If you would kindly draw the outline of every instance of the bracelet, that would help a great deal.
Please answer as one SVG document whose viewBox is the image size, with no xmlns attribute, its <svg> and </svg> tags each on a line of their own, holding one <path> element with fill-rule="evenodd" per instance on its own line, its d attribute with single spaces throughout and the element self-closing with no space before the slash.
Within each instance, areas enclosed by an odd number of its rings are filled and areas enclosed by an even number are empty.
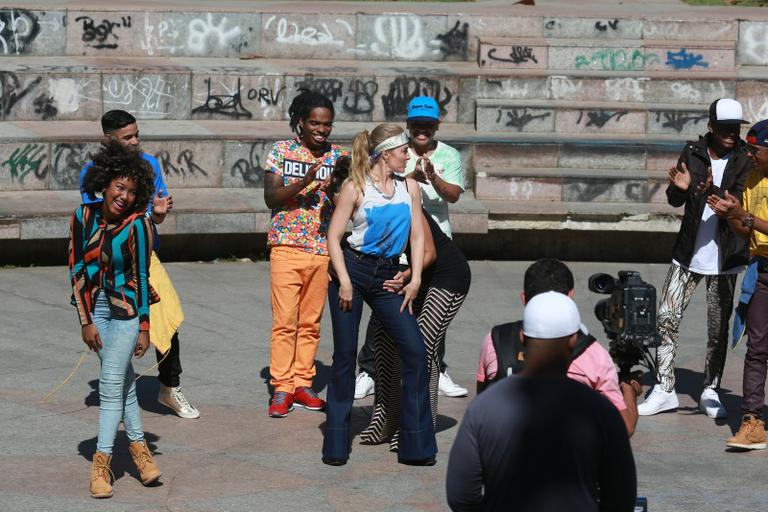
<svg viewBox="0 0 768 512">
<path fill-rule="evenodd" d="M 755 217 L 752 213 L 748 213 L 742 221 L 742 225 L 752 230 L 754 225 Z"/>
</svg>

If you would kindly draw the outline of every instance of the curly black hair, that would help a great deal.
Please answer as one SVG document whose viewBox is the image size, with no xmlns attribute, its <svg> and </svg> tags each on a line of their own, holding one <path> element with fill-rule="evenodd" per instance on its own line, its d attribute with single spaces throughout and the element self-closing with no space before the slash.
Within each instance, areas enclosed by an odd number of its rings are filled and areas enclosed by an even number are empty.
<svg viewBox="0 0 768 512">
<path fill-rule="evenodd" d="M 122 177 L 134 180 L 136 184 L 136 200 L 130 213 L 145 210 L 154 192 L 154 172 L 150 164 L 142 158 L 139 152 L 123 148 L 118 141 L 109 140 L 96 154 L 90 155 L 94 165 L 89 168 L 84 177 L 81 190 L 92 200 L 96 199 L 96 193 L 102 193 L 109 185 L 114 180 Z"/>
<path fill-rule="evenodd" d="M 300 89 L 300 94 L 295 97 L 291 103 L 288 110 L 289 116 L 289 125 L 292 131 L 300 135 L 300 129 L 298 125 L 299 121 L 308 118 L 312 110 L 316 108 L 325 108 L 331 111 L 332 118 L 336 116 L 333 104 L 329 98 L 322 94 L 306 89 Z"/>
<path fill-rule="evenodd" d="M 345 155 L 338 158 L 336 161 L 334 169 L 330 177 L 330 182 L 325 191 L 327 196 L 333 200 L 334 196 L 340 192 L 344 183 L 349 176 L 351 161 L 351 156 Z"/>
</svg>

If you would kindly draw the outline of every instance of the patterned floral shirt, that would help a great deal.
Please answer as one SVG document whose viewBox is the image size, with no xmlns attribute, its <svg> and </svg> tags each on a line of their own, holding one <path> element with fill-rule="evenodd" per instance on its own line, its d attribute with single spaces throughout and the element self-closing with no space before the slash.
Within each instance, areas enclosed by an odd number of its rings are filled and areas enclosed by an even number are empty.
<svg viewBox="0 0 768 512">
<path fill-rule="evenodd" d="M 113 319 L 129 319 L 139 317 L 141 331 L 149 331 L 149 305 L 160 300 L 149 284 L 149 262 L 152 245 L 152 222 L 143 212 L 130 215 L 120 224 L 107 224 L 101 214 L 101 202 L 80 206 L 72 216 L 70 227 L 69 265 L 73 293 L 72 302 L 77 308 L 81 326 L 91 324 L 96 295 L 100 290 L 106 294 Z"/>
<path fill-rule="evenodd" d="M 327 255 L 327 234 L 333 207 L 326 198 L 325 192 L 320 189 L 319 183 L 330 175 L 337 159 L 346 153 L 341 147 L 331 144 L 324 157 L 323 164 L 316 174 L 316 183 L 309 186 L 280 206 L 272 210 L 271 225 L 268 237 L 269 246 L 290 246 L 314 254 Z M 282 177 L 285 186 L 302 180 L 307 172 L 318 160 L 308 149 L 301 145 L 299 139 L 294 139 L 275 142 L 266 161 L 266 172 L 270 172 Z"/>
</svg>

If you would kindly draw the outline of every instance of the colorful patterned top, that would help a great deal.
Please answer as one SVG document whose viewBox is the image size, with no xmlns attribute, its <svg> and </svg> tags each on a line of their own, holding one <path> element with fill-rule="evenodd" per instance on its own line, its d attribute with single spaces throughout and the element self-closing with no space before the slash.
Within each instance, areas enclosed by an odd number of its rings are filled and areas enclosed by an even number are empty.
<svg viewBox="0 0 768 512">
<path fill-rule="evenodd" d="M 303 190 L 282 205 L 272 210 L 271 224 L 268 236 L 269 246 L 290 246 L 313 254 L 328 255 L 327 246 L 327 234 L 333 207 L 326 199 L 325 191 L 320 190 L 320 183 L 330 175 L 338 158 L 346 153 L 340 146 L 330 144 L 329 149 L 325 154 L 323 164 L 316 174 L 316 182 Z M 266 160 L 265 172 L 270 172 L 282 177 L 284 186 L 301 181 L 309 169 L 319 160 L 297 139 L 275 142 Z"/>
<path fill-rule="evenodd" d="M 73 215 L 70 226 L 69 264 L 73 293 L 72 302 L 77 308 L 81 325 L 91 325 L 96 295 L 100 290 L 106 293 L 113 319 L 130 319 L 139 317 L 141 331 L 148 331 L 150 324 L 149 316 L 150 304 L 159 300 L 149 285 L 149 264 L 152 245 L 152 221 L 141 212 L 130 215 L 120 224 L 109 224 L 102 218 L 101 203 L 80 206 Z"/>
</svg>

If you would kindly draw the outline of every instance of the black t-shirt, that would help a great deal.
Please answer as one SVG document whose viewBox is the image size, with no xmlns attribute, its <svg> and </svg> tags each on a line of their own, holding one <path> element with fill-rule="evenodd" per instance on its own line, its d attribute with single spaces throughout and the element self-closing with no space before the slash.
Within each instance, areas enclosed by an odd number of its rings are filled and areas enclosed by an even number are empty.
<svg viewBox="0 0 768 512">
<path fill-rule="evenodd" d="M 426 286 L 443 289 L 458 294 L 466 294 L 469 290 L 471 279 L 471 272 L 467 261 L 462 252 L 448 236 L 444 234 L 438 225 L 426 211 L 422 210 L 430 228 L 436 251 L 436 260 L 424 270 L 422 280 Z"/>
<path fill-rule="evenodd" d="M 597 392 L 564 376 L 556 378 L 533 378 L 517 377 L 505 379 L 478 396 L 470 403 L 450 453 L 446 482 L 448 503 L 454 511 L 470 510 L 532 512 L 594 511 L 633 512 L 636 495 L 636 477 L 634 461 L 625 426 L 616 408 Z"/>
</svg>

